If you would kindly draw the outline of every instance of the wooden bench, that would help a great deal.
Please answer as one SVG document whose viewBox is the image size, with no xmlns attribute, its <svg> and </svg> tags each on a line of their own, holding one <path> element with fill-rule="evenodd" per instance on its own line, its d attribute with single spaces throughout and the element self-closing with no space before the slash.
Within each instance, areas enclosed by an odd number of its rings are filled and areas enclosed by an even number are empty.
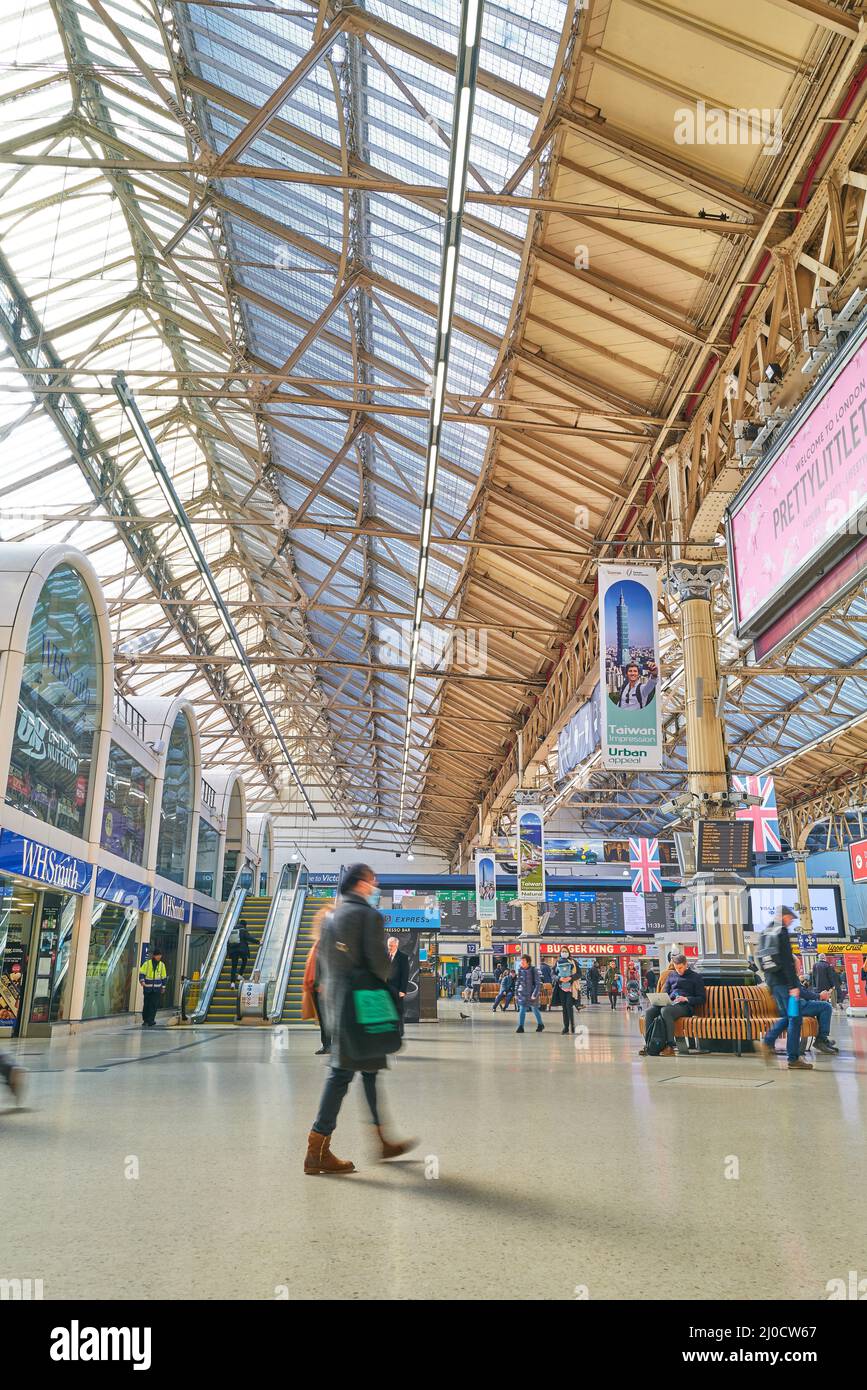
<svg viewBox="0 0 867 1390">
<path fill-rule="evenodd" d="M 675 1021 L 675 1040 L 693 1040 L 698 1046 L 703 1041 L 727 1041 L 736 1043 L 737 1055 L 741 1054 L 743 1042 L 759 1042 L 779 1017 L 773 994 L 764 986 L 733 985 L 719 986 L 708 985 L 705 1003 L 692 1014 Z M 809 1047 L 818 1033 L 818 1023 L 814 1017 L 803 1017 L 801 1021 L 801 1039 Z M 639 1024 L 641 1032 L 645 1031 L 645 1016 L 641 1016 Z"/>
</svg>

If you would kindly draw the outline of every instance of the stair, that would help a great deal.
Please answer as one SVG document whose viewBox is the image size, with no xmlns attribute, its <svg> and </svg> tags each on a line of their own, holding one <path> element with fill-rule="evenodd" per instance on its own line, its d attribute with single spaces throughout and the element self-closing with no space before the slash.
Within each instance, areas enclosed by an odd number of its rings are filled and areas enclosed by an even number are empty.
<svg viewBox="0 0 867 1390">
<path fill-rule="evenodd" d="M 207 1024 L 233 1024 L 237 1023 L 237 988 L 231 986 L 231 962 L 227 951 L 223 966 L 207 1014 Z M 247 896 L 244 902 L 240 916 L 246 922 L 252 943 L 247 964 L 247 975 L 251 972 L 271 904 L 271 898 Z"/>
<path fill-rule="evenodd" d="M 333 901 L 333 897 L 308 894 L 304 902 L 298 936 L 292 962 L 291 970 L 281 1017 L 281 1024 L 297 1024 L 310 1021 L 301 1019 L 302 984 L 307 959 L 312 943 L 312 929 L 313 919 L 320 908 Z"/>
</svg>

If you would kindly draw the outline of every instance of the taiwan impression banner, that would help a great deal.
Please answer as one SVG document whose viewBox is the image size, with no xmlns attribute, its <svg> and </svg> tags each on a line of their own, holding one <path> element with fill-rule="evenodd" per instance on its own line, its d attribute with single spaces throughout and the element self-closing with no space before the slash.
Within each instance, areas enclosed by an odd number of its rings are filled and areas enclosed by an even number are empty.
<svg viewBox="0 0 867 1390">
<path fill-rule="evenodd" d="M 489 922 L 495 920 L 497 913 L 496 874 L 496 857 L 494 851 L 478 849 L 475 853 L 476 909 L 478 922 Z"/>
<path fill-rule="evenodd" d="M 599 564 L 600 683 L 602 726 L 602 766 L 608 769 L 662 770 L 661 706 L 657 688 L 659 672 L 658 611 L 659 575 L 656 567 L 636 564 Z"/>
<path fill-rule="evenodd" d="M 516 835 L 517 840 L 518 886 L 518 898 L 523 901 L 542 902 L 545 897 L 545 860 L 543 819 L 541 810 L 535 807 L 519 806 L 517 810 Z"/>
</svg>

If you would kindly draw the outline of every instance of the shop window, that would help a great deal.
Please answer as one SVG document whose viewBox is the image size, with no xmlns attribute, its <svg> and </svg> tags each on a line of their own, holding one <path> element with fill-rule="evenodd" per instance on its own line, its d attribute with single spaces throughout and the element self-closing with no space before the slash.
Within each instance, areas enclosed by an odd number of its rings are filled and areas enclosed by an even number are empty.
<svg viewBox="0 0 867 1390">
<path fill-rule="evenodd" d="M 198 844 L 195 880 L 195 890 L 214 897 L 215 891 L 219 846 L 219 832 L 210 825 L 204 818 L 199 817 Z"/>
<path fill-rule="evenodd" d="M 130 1004 L 130 993 L 137 962 L 136 948 L 139 917 L 139 908 L 105 903 L 97 900 L 94 904 L 89 946 L 82 1018 L 87 1019 L 101 1018 L 127 1012 Z"/>
<path fill-rule="evenodd" d="M 112 742 L 109 757 L 101 836 L 101 846 L 132 863 L 140 865 L 144 864 L 149 813 L 153 792 L 153 778 L 133 757 Z"/>
<path fill-rule="evenodd" d="M 193 753 L 192 738 L 186 717 L 180 713 L 175 723 L 168 746 L 160 816 L 160 824 L 156 868 L 158 873 L 179 884 L 186 884 L 193 810 Z"/>
<path fill-rule="evenodd" d="M 100 657 L 96 616 L 86 584 L 76 570 L 64 564 L 53 571 L 44 584 L 35 608 L 27 641 L 6 790 L 6 804 L 78 836 L 84 836 L 92 770 L 94 742 L 102 695 Z"/>
</svg>

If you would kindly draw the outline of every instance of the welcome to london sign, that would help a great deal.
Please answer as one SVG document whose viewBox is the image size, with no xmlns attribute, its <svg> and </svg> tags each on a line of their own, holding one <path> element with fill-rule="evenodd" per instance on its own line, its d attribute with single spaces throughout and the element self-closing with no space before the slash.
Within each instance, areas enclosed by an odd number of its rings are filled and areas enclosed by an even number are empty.
<svg viewBox="0 0 867 1390">
<path fill-rule="evenodd" d="M 78 894 L 88 893 L 95 867 L 86 861 L 3 828 L 0 832 L 0 873 L 10 873 L 36 881 L 57 889 Z"/>
</svg>

